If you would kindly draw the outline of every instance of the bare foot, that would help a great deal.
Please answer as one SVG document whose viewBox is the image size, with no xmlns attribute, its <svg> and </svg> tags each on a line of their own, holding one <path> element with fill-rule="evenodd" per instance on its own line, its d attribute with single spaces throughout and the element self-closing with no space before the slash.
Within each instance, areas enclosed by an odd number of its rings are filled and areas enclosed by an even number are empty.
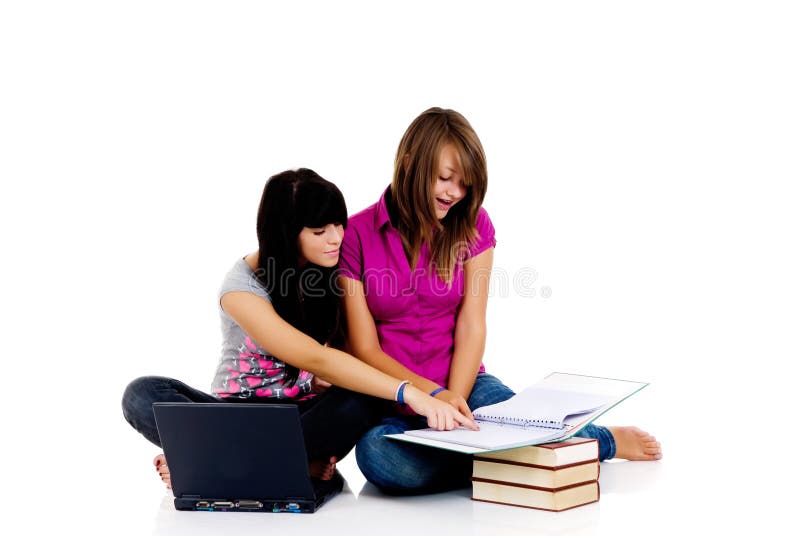
<svg viewBox="0 0 800 536">
<path fill-rule="evenodd" d="M 614 437 L 616 444 L 616 458 L 638 461 L 647 461 L 658 460 L 662 458 L 661 446 L 654 436 L 636 427 L 630 426 L 623 427 L 607 427 Z"/>
<path fill-rule="evenodd" d="M 153 463 L 162 480 L 166 485 L 167 489 L 171 489 L 171 478 L 166 460 L 163 453 L 158 455 L 154 458 Z"/>
<path fill-rule="evenodd" d="M 333 476 L 336 467 L 337 457 L 330 457 L 329 461 L 319 460 L 313 460 L 309 461 L 309 472 L 311 477 L 323 480 L 330 480 Z"/>
</svg>

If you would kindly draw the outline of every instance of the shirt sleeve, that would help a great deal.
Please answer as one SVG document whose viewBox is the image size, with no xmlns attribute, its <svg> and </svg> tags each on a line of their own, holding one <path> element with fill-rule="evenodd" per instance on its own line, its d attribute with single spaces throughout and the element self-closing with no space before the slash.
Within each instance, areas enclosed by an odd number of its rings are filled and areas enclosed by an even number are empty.
<svg viewBox="0 0 800 536">
<path fill-rule="evenodd" d="M 474 243 L 470 246 L 467 258 L 471 258 L 476 256 L 488 249 L 496 246 L 495 229 L 488 214 L 485 209 L 480 208 L 476 220 L 476 228 L 478 235 Z"/>
<path fill-rule="evenodd" d="M 239 260 L 226 275 L 220 287 L 218 294 L 218 305 L 222 308 L 219 302 L 225 294 L 232 292 L 242 291 L 254 294 L 265 299 L 270 302 L 272 301 L 268 293 L 255 274 L 243 260 Z"/>
<path fill-rule="evenodd" d="M 351 220 L 344 234 L 344 238 L 341 246 L 339 264 L 339 273 L 351 279 L 360 280 L 363 273 L 363 248 L 357 227 Z"/>
</svg>

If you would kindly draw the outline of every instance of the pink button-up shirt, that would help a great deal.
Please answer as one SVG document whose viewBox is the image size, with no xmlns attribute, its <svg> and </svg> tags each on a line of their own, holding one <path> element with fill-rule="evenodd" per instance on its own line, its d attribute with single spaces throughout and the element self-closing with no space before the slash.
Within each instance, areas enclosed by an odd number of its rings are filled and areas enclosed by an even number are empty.
<svg viewBox="0 0 800 536">
<path fill-rule="evenodd" d="M 423 243 L 416 269 L 412 272 L 404 251 L 400 234 L 391 223 L 384 194 L 379 202 L 350 217 L 342 246 L 339 267 L 343 275 L 361 281 L 364 287 L 368 307 L 374 319 L 380 344 L 383 351 L 412 371 L 442 386 L 446 386 L 454 348 L 454 333 L 457 314 L 464 292 L 464 271 L 460 263 L 456 266 L 451 287 L 429 270 L 430 254 L 427 245 Z M 496 244 L 494 228 L 486 211 L 481 208 L 477 217 L 476 227 L 479 235 L 476 242 L 470 248 L 466 258 L 475 256 Z"/>
</svg>

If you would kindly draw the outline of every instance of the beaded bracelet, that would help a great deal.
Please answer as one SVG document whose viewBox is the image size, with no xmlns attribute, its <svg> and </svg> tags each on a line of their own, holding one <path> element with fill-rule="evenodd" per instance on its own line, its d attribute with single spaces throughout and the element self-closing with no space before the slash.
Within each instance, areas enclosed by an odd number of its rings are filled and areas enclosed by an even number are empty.
<svg viewBox="0 0 800 536">
<path fill-rule="evenodd" d="M 438 387 L 429 394 L 431 395 L 429 396 L 434 397 L 439 393 L 447 389 L 444 388 L 446 387 Z"/>
<path fill-rule="evenodd" d="M 400 384 L 397 389 L 396 396 L 396 401 L 400 404 L 404 404 L 404 391 L 406 386 L 410 384 L 410 381 L 406 380 L 405 380 L 400 383 Z"/>
</svg>

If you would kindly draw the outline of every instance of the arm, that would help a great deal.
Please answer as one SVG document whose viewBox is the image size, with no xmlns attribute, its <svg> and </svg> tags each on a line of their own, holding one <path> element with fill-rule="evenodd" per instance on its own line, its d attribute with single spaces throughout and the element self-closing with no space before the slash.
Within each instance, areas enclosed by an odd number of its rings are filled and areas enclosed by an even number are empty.
<svg viewBox="0 0 800 536">
<path fill-rule="evenodd" d="M 493 260 L 493 247 L 464 262 L 465 294 L 456 321 L 454 344 L 454 354 L 448 380 L 448 389 L 461 396 L 465 399 L 469 397 L 482 361 L 486 338 L 486 313 L 488 298 L 489 281 Z"/>
<path fill-rule="evenodd" d="M 394 401 L 399 380 L 377 370 L 341 351 L 321 345 L 312 338 L 293 327 L 281 318 L 267 300 L 245 291 L 233 291 L 225 294 L 221 299 L 221 307 L 235 322 L 265 350 L 276 357 L 298 368 L 307 370 L 343 388 Z M 441 429 L 451 429 L 461 424 L 477 430 L 475 423 L 446 404 L 433 398 L 413 386 L 407 386 L 405 390 L 405 400 L 416 412 L 427 417 L 429 427 Z"/>
<path fill-rule="evenodd" d="M 366 300 L 362 282 L 343 276 L 338 279 L 345 295 L 344 302 L 348 325 L 348 344 L 356 357 L 376 368 L 392 376 L 408 380 L 428 394 L 439 388 L 438 384 L 416 374 L 388 355 L 381 349 L 374 321 Z M 471 420 L 473 417 L 465 398 L 449 389 L 445 389 L 436 394 L 435 398 L 447 403 Z M 474 374 L 470 382 L 475 380 Z"/>
<path fill-rule="evenodd" d="M 381 349 L 374 320 L 368 306 L 362 282 L 345 276 L 340 276 L 339 281 L 340 286 L 344 291 L 344 304 L 348 328 L 348 345 L 355 356 L 364 362 L 394 377 L 411 381 L 413 385 L 428 393 L 439 387 L 436 383 L 416 374 L 388 355 Z"/>
</svg>

